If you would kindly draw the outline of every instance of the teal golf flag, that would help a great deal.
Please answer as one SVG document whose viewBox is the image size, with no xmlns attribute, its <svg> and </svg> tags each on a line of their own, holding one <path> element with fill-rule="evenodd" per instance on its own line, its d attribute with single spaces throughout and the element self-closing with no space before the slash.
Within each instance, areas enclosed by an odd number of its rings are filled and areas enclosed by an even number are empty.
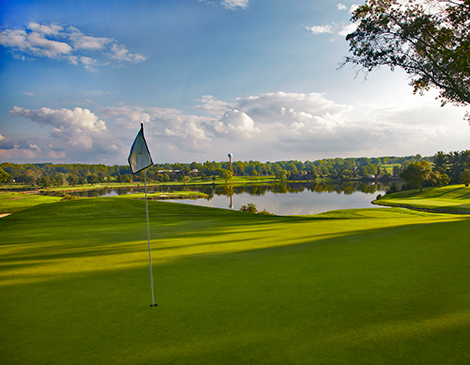
<svg viewBox="0 0 470 365">
<path fill-rule="evenodd" d="M 143 123 L 141 123 L 141 128 L 131 148 L 128 160 L 132 173 L 135 174 L 144 169 L 153 165 L 153 162 L 146 142 L 144 136 L 143 127 Z"/>
</svg>

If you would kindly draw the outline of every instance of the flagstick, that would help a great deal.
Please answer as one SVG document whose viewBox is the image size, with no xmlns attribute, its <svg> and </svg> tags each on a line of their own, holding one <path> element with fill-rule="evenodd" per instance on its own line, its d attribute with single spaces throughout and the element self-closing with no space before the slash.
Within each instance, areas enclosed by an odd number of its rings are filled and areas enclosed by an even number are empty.
<svg viewBox="0 0 470 365">
<path fill-rule="evenodd" d="M 151 258 L 150 239 L 149 227 L 148 210 L 147 197 L 146 176 L 146 170 L 144 170 L 144 178 L 145 196 L 146 210 L 147 228 L 148 238 L 149 258 L 150 273 L 151 285 L 152 299 L 152 303 L 151 307 L 153 307 L 158 306 L 155 304 L 154 297 L 153 285 L 152 266 Z"/>
</svg>

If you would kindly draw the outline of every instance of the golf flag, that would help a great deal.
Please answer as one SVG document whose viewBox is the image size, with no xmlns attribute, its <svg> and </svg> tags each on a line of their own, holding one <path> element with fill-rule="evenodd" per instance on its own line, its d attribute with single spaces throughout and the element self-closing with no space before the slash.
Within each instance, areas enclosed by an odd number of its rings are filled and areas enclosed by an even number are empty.
<svg viewBox="0 0 470 365">
<path fill-rule="evenodd" d="M 153 162 L 146 142 L 144 137 L 143 128 L 143 123 L 141 123 L 141 128 L 135 139 L 135 140 L 131 148 L 128 160 L 131 170 L 134 175 L 140 171 L 144 170 L 145 203 L 146 210 L 147 230 L 149 257 L 150 277 L 151 285 L 152 301 L 151 308 L 156 306 L 154 299 L 153 282 L 152 267 L 151 256 L 150 237 L 149 222 L 148 213 L 147 194 L 146 177 L 146 173 L 145 169 L 153 165 Z"/>
<path fill-rule="evenodd" d="M 144 137 L 143 128 L 143 123 L 141 123 L 141 128 L 131 148 L 128 160 L 132 173 L 135 174 L 144 169 L 153 165 L 153 162 L 146 142 Z"/>
</svg>

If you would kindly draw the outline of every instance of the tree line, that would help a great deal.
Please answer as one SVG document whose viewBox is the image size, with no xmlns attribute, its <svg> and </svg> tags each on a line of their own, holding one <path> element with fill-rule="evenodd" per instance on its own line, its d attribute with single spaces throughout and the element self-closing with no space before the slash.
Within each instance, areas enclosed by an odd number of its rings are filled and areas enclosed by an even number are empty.
<svg viewBox="0 0 470 365">
<path fill-rule="evenodd" d="M 403 187 L 404 189 L 415 188 L 419 188 L 421 192 L 424 186 L 436 186 L 440 187 L 449 184 L 460 184 L 470 185 L 470 150 L 445 153 L 441 151 L 435 154 L 431 165 L 428 161 L 417 161 L 409 164 L 399 175 L 406 183 Z"/>
<path fill-rule="evenodd" d="M 432 162 L 436 157 L 423 157 L 419 155 L 399 157 L 394 156 L 370 158 L 341 158 L 323 159 L 312 161 L 303 161 L 293 160 L 272 162 L 248 161 L 233 161 L 231 171 L 229 161 L 222 162 L 208 161 L 201 163 L 196 162 L 188 163 L 156 163 L 147 170 L 147 179 L 151 182 L 167 182 L 178 181 L 189 182 L 192 177 L 197 176 L 202 180 L 211 180 L 221 176 L 227 180 L 233 175 L 242 176 L 275 176 L 280 180 L 288 179 L 293 180 L 314 180 L 320 178 L 328 179 L 353 180 L 362 177 L 397 176 L 412 163 L 423 161 Z M 5 162 L 0 164 L 0 182 L 30 185 L 41 187 L 106 183 L 111 182 L 125 183 L 143 180 L 143 173 L 132 175 L 128 165 L 117 165 L 109 166 L 102 164 L 63 164 L 41 163 L 16 164 Z M 452 180 L 455 174 L 453 163 L 446 163 L 446 167 L 453 171 L 448 173 Z M 448 155 L 459 154 L 459 152 L 452 152 Z M 443 153 L 439 152 L 438 157 Z"/>
</svg>

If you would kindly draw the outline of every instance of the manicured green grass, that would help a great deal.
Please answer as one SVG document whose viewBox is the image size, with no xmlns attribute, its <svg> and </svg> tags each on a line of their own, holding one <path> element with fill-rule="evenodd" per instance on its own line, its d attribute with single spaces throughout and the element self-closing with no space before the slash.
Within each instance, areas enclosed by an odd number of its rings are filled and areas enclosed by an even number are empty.
<svg viewBox="0 0 470 365">
<path fill-rule="evenodd" d="M 0 214 L 5 213 L 11 213 L 19 211 L 36 205 L 55 202 L 59 201 L 62 198 L 58 197 L 47 196 L 34 194 L 16 193 L 8 192 L 10 193 L 0 193 Z"/>
<path fill-rule="evenodd" d="M 296 217 L 263 216 L 227 210 L 153 201 L 149 202 L 154 282 L 157 307 L 150 308 L 151 300 L 144 201 L 118 198 L 90 198 L 37 206 L 0 219 L 0 316 L 0 356 L 2 364 L 428 364 L 464 364 L 470 362 L 470 271 L 468 266 L 470 221 L 466 216 L 423 213 L 394 208 L 335 211 L 314 216 Z"/>
<path fill-rule="evenodd" d="M 466 187 L 463 185 L 450 185 L 439 188 L 436 187 L 424 188 L 422 192 L 417 189 L 403 191 L 387 195 L 374 202 L 377 204 L 391 206 L 401 206 L 432 209 L 445 210 L 460 212 L 466 212 L 470 213 L 470 187 Z"/>
</svg>

